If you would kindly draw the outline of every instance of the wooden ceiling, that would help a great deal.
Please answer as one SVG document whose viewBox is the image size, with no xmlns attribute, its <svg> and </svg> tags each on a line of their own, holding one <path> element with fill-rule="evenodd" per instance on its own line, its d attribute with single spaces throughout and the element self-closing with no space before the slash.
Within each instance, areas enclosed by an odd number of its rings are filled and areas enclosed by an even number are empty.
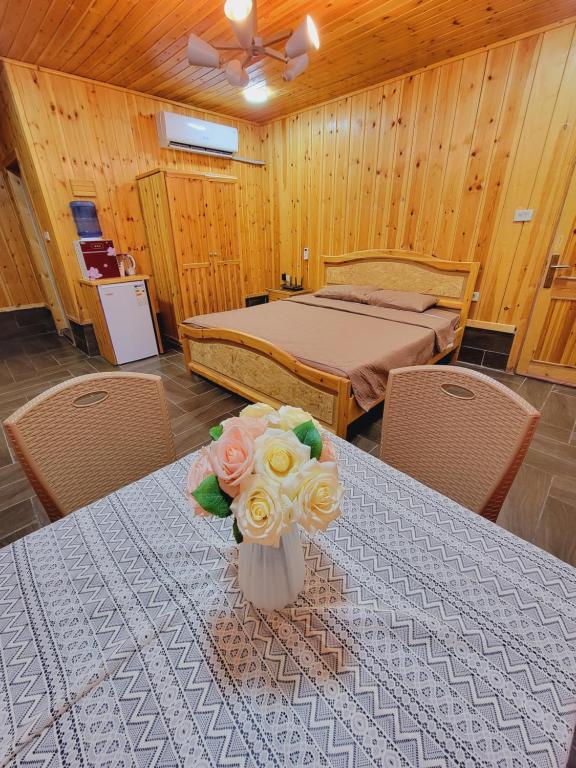
<svg viewBox="0 0 576 768">
<path fill-rule="evenodd" d="M 268 59 L 254 63 L 249 69 L 252 81 L 266 80 L 273 90 L 273 97 L 263 106 L 248 105 L 237 88 L 230 87 L 220 72 L 190 67 L 186 57 L 187 35 L 192 31 L 210 42 L 233 40 L 223 12 L 223 0 L 0 0 L 0 55 L 183 102 L 219 112 L 258 121 L 266 121 L 410 71 L 567 18 L 576 14 L 576 0 L 352 0 L 261 0 L 258 5 L 260 31 L 264 36 L 294 26 L 308 12 L 315 18 L 321 37 L 321 50 L 311 56 L 309 71 L 290 84 L 281 80 L 281 64 Z"/>
</svg>

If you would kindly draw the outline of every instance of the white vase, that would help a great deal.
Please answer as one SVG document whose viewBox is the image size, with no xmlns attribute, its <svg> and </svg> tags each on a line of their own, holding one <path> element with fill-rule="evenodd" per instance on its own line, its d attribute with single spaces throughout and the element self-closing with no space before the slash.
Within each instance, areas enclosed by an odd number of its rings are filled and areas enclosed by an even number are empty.
<svg viewBox="0 0 576 768">
<path fill-rule="evenodd" d="M 293 524 L 289 531 L 282 536 L 278 547 L 249 543 L 239 544 L 238 575 L 239 585 L 246 599 L 259 609 L 267 611 L 280 610 L 295 601 L 304 584 L 305 571 L 303 551 L 297 524 Z"/>
</svg>

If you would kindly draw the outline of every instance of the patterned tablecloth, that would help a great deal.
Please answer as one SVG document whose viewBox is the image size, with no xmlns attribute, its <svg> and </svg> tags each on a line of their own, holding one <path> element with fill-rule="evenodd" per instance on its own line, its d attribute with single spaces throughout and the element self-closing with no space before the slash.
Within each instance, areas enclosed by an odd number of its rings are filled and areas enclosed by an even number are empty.
<svg viewBox="0 0 576 768">
<path fill-rule="evenodd" d="M 345 443 L 338 441 L 346 493 L 342 518 L 323 535 L 303 539 L 307 566 L 306 588 L 296 604 L 283 612 L 262 615 L 245 602 L 236 584 L 237 549 L 232 542 L 229 521 L 191 519 L 182 491 L 190 456 L 0 551 L 0 765 L 289 766 L 540 766 L 564 766 L 576 720 L 576 571 Z"/>
</svg>

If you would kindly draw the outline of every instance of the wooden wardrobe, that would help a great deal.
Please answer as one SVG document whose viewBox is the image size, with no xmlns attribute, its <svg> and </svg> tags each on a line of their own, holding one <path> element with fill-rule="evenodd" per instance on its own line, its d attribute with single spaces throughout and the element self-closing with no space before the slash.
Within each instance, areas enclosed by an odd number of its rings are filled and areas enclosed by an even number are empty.
<svg viewBox="0 0 576 768">
<path fill-rule="evenodd" d="M 243 292 L 239 232 L 237 227 L 236 178 L 209 174 L 156 170 L 137 177 L 140 198 L 150 251 L 151 269 L 154 276 L 163 333 L 178 340 L 178 323 L 190 316 L 243 307 Z"/>
</svg>

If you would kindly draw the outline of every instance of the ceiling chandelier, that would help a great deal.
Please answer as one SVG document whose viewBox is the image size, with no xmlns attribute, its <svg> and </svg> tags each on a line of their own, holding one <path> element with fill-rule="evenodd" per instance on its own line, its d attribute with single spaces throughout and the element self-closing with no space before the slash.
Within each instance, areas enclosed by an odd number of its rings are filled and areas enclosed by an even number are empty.
<svg viewBox="0 0 576 768">
<path fill-rule="evenodd" d="M 249 76 L 245 68 L 256 59 L 268 56 L 281 62 L 285 65 L 282 77 L 286 81 L 291 81 L 305 71 L 309 63 L 308 53 L 319 48 L 320 43 L 317 29 L 311 17 L 307 16 L 295 30 L 286 30 L 266 38 L 259 37 L 257 27 L 256 0 L 225 0 L 224 12 L 236 37 L 236 42 L 211 45 L 194 34 L 190 34 L 188 45 L 188 60 L 191 65 L 219 69 L 223 71 L 231 86 L 248 86 Z M 245 54 L 225 62 L 222 58 L 220 51 L 240 51 Z M 284 51 L 271 47 L 285 42 Z M 265 84 L 258 82 L 259 90 L 264 94 Z M 256 85 L 246 91 L 258 90 Z"/>
</svg>

